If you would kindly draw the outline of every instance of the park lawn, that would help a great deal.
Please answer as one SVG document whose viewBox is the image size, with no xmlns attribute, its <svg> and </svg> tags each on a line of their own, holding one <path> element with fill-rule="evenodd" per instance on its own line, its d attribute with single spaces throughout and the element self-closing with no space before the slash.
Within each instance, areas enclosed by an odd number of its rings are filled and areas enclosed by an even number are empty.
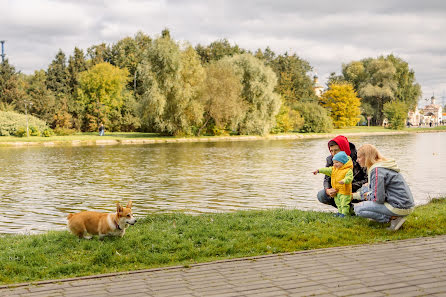
<svg viewBox="0 0 446 297">
<path fill-rule="evenodd" d="M 387 225 L 356 217 L 339 218 L 330 213 L 281 209 L 240 211 L 229 213 L 220 213 L 196 215 L 177 213 L 153 214 L 139 219 L 136 225 L 129 227 L 123 238 L 108 237 L 103 240 L 95 238 L 89 240 L 79 239 L 66 231 L 56 231 L 35 235 L 5 235 L 0 237 L 0 284 L 8 284 L 46 280 L 178 265 L 186 267 L 196 263 L 236 258 L 359 244 L 369 244 L 387 241 L 446 234 L 446 198 L 433 199 L 429 204 L 416 207 L 400 230 L 394 232 L 386 230 Z"/>
</svg>

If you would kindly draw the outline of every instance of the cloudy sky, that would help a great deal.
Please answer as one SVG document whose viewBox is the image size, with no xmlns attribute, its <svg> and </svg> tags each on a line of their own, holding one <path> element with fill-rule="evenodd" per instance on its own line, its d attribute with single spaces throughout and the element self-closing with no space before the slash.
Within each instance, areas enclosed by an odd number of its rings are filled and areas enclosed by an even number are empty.
<svg viewBox="0 0 446 297">
<path fill-rule="evenodd" d="M 5 52 L 9 61 L 16 69 L 28 74 L 40 69 L 46 69 L 60 48 L 69 56 L 76 46 L 85 50 L 92 45 L 104 42 L 110 44 L 141 31 L 153 37 L 158 36 L 164 28 L 168 28 L 174 40 L 190 42 L 194 46 L 199 43 L 206 45 L 223 37 L 243 48 L 252 50 L 270 48 L 278 54 L 293 53 L 308 61 L 324 85 L 330 72 L 340 72 L 342 64 L 368 57 L 376 57 L 392 53 L 407 61 L 416 74 L 417 81 L 422 85 L 423 98 L 430 98 L 434 92 L 438 103 L 446 104 L 446 0 L 361 0 L 320 0 L 316 1 L 300 0 L 237 0 L 91 0 L 0 0 L 0 40 L 6 40 Z"/>
</svg>

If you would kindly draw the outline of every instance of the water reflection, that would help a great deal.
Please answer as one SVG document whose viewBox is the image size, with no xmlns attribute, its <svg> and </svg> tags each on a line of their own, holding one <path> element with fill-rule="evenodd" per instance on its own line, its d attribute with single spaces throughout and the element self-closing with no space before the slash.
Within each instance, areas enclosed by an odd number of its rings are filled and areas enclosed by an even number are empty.
<svg viewBox="0 0 446 297">
<path fill-rule="evenodd" d="M 0 148 L 0 197 L 3 211 L 0 217 L 0 233 L 35 232 L 64 228 L 66 213 L 84 210 L 113 211 L 116 202 L 125 203 L 132 198 L 135 211 L 136 215 L 177 210 L 193 213 L 233 211 L 239 209 L 254 209 L 279 207 L 329 211 L 334 210 L 317 202 L 316 193 L 322 186 L 322 177 L 310 174 L 314 169 L 324 166 L 325 158 L 328 153 L 327 139 L 306 139 L 239 142 L 193 143 L 77 147 L 52 147 Z M 443 184 L 446 165 L 446 133 L 427 133 L 391 136 L 366 136 L 348 138 L 359 146 L 363 143 L 371 143 L 377 146 L 384 155 L 396 159 L 413 192 L 417 204 L 426 202 L 429 197 L 446 194 Z"/>
</svg>

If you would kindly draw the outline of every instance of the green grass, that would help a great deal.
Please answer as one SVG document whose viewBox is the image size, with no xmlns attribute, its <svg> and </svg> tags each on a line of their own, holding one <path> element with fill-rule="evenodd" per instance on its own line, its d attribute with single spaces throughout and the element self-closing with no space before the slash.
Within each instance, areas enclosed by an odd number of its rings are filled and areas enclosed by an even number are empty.
<svg viewBox="0 0 446 297">
<path fill-rule="evenodd" d="M 387 224 L 381 224 L 357 217 L 341 218 L 334 217 L 332 213 L 278 209 L 262 211 L 240 211 L 232 213 L 205 214 L 196 216 L 179 213 L 150 215 L 138 221 L 136 225 L 129 227 L 123 238 L 113 238 L 81 240 L 65 231 L 52 232 L 38 235 L 8 235 L 0 237 L 0 283 L 5 284 L 71 277 L 176 265 L 188 266 L 193 263 L 241 257 L 359 244 L 374 243 L 386 241 L 446 234 L 446 198 L 432 200 L 429 204 L 417 207 L 400 230 L 396 232 L 386 230 Z"/>
</svg>

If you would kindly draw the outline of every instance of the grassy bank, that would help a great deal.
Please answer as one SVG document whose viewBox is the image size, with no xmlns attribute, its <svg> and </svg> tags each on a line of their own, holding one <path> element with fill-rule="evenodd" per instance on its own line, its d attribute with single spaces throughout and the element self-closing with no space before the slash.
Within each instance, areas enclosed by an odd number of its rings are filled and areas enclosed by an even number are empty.
<svg viewBox="0 0 446 297">
<path fill-rule="evenodd" d="M 332 213 L 278 209 L 263 211 L 240 211 L 232 213 L 207 214 L 195 216 L 178 213 L 151 215 L 139 220 L 137 224 L 128 228 L 124 238 L 106 238 L 101 241 L 96 238 L 89 240 L 81 240 L 65 231 L 54 232 L 38 235 L 9 235 L 0 237 L 0 283 L 5 284 L 72 277 L 112 272 L 176 265 L 188 266 L 193 263 L 224 259 L 357 244 L 372 243 L 393 240 L 446 234 L 446 198 L 433 200 L 429 204 L 417 207 L 400 230 L 396 232 L 386 230 L 387 224 L 381 224 L 357 217 L 343 218 L 334 217 Z"/>
<path fill-rule="evenodd" d="M 133 140 L 139 141 L 146 140 L 151 140 L 155 142 L 177 142 L 179 138 L 160 135 L 156 133 L 124 132 L 108 132 L 103 136 L 99 136 L 98 133 L 88 132 L 83 133 L 78 133 L 68 136 L 34 137 L 26 137 L 0 136 L 0 146 L 22 143 L 30 145 L 42 143 L 67 144 L 71 144 L 74 142 L 81 142 L 75 144 L 96 144 L 96 141 L 111 141 L 115 144 L 122 143 Z M 391 133 L 400 132 L 404 133 L 411 132 L 416 133 L 423 132 L 446 131 L 446 126 L 442 126 L 431 128 L 426 127 L 420 128 L 406 128 L 402 130 L 392 130 L 381 127 L 377 127 L 355 126 L 355 127 L 340 129 L 335 129 L 330 133 L 292 133 L 277 135 L 269 135 L 264 138 L 280 136 L 287 136 L 299 138 L 312 137 L 312 138 L 320 134 L 322 138 L 331 135 L 365 133 Z M 202 136 L 200 137 L 187 137 L 181 139 L 189 141 L 198 141 L 205 138 L 209 140 L 227 140 L 228 136 Z M 246 139 L 248 136 L 231 136 L 231 140 Z M 254 137 L 254 139 L 261 139 L 262 137 Z"/>
</svg>

